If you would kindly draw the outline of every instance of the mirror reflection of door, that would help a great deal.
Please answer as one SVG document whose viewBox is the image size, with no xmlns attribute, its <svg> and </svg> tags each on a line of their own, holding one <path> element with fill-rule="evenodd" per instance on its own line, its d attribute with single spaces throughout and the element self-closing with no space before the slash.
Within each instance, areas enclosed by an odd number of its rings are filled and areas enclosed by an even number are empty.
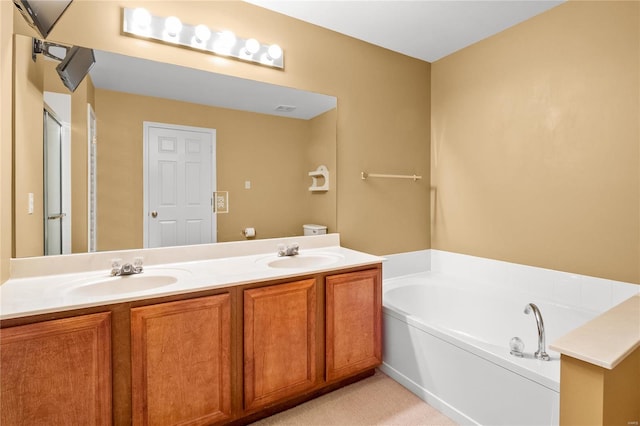
<svg viewBox="0 0 640 426">
<path fill-rule="evenodd" d="M 212 205 L 213 192 L 216 191 L 215 148 L 215 130 L 157 123 L 144 122 L 146 171 L 145 176 L 145 237 L 146 247 L 162 247 L 216 242 L 216 220 Z"/>
<path fill-rule="evenodd" d="M 43 164 L 44 176 L 43 188 L 44 216 L 44 255 L 67 254 L 71 253 L 71 154 L 71 95 L 45 91 L 43 98 L 45 106 L 44 116 L 43 149 L 44 160 Z"/>
<path fill-rule="evenodd" d="M 62 225 L 65 214 L 62 210 L 62 124 L 52 111 L 45 107 L 44 114 L 44 174 L 45 178 L 44 193 L 44 215 L 45 255 L 51 255 L 62 254 Z"/>
</svg>

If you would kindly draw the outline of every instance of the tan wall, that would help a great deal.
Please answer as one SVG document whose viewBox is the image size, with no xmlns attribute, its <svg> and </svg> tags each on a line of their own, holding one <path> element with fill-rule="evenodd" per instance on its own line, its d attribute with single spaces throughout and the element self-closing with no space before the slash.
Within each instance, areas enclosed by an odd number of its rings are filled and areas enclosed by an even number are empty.
<svg viewBox="0 0 640 426">
<path fill-rule="evenodd" d="M 43 90 L 49 92 L 60 93 L 70 95 L 69 91 L 64 85 L 62 81 L 56 71 L 56 67 L 59 62 L 51 60 L 45 60 L 41 61 L 44 67 L 44 83 Z M 21 36 L 15 36 L 19 38 L 24 38 Z M 16 96 L 20 96 L 19 92 Z"/>
<path fill-rule="evenodd" d="M 429 78 L 430 64 L 398 54 L 239 1 L 186 2 L 144 2 L 152 13 L 160 15 L 178 14 L 184 22 L 206 24 L 214 28 L 231 29 L 238 35 L 281 44 L 285 52 L 286 69 L 281 71 L 212 56 L 174 47 L 134 39 L 120 35 L 121 6 L 138 7 L 140 2 L 100 2 L 79 0 L 73 3 L 48 39 L 199 68 L 337 96 L 340 105 L 337 126 L 338 142 L 337 185 L 331 187 L 337 193 L 337 231 L 341 232 L 343 245 L 380 254 L 430 248 L 428 178 L 416 184 L 405 182 L 363 183 L 360 178 L 360 171 L 387 173 L 416 173 L 429 177 Z M 18 33 L 31 33 L 19 16 L 14 22 Z"/>
<path fill-rule="evenodd" d="M 640 39 L 638 2 L 586 2 L 572 1 L 438 61 L 432 65 L 432 182 L 436 194 L 432 222 L 433 248 L 630 282 L 640 283 L 640 140 L 639 117 Z"/>
<path fill-rule="evenodd" d="M 329 174 L 329 192 L 307 191 L 313 181 L 309 176 L 305 182 L 307 189 L 306 193 L 309 200 L 309 212 L 305 223 L 322 225 L 327 226 L 327 233 L 336 232 L 337 227 L 336 218 L 337 213 L 336 208 L 336 177 L 336 129 L 337 109 L 334 109 L 310 120 L 310 141 L 306 155 L 306 167 L 308 171 L 314 171 L 321 165 L 327 166 Z"/>
<path fill-rule="evenodd" d="M 258 239 L 302 234 L 302 223 L 306 223 L 313 217 L 307 195 L 310 181 L 305 178 L 308 172 L 307 155 L 311 141 L 311 121 L 293 119 L 200 105 L 96 89 L 96 114 L 98 121 L 98 249 L 105 250 L 134 248 L 143 246 L 143 121 L 209 128 L 216 129 L 217 190 L 229 192 L 229 214 L 217 214 L 218 226 L 218 241 L 231 241 L 244 239 L 240 231 L 246 227 L 256 227 Z M 318 161 L 335 157 L 335 153 L 318 146 Z M 335 145 L 335 121 L 328 126 L 333 129 L 333 140 L 327 143 Z M 244 189 L 245 181 L 251 181 L 251 189 Z"/>
<path fill-rule="evenodd" d="M 44 252 L 43 189 L 43 108 L 44 58 L 39 56 L 34 63 L 31 57 L 31 38 L 19 37 L 15 39 L 15 74 L 14 91 L 20 95 L 15 97 L 14 110 L 15 127 L 14 131 L 15 143 L 14 151 L 15 159 L 15 176 L 14 186 L 16 207 L 14 232 L 21 237 L 15 239 L 15 254 L 20 257 L 27 256 L 41 256 Z M 28 193 L 34 193 L 34 214 L 28 214 Z"/>
<path fill-rule="evenodd" d="M 9 2 L 0 2 L 0 206 L 0 264 L 0 284 L 6 281 L 9 277 L 9 260 L 12 254 L 13 234 L 12 213 L 13 209 L 12 194 L 12 129 L 13 117 L 12 104 L 13 98 L 12 94 L 13 60 L 13 4 Z"/>
</svg>

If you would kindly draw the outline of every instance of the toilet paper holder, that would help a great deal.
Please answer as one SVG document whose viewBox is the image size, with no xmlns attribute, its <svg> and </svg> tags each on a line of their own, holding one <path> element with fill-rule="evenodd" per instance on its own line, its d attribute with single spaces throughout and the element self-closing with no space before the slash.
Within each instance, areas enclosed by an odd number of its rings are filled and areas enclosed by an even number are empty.
<svg viewBox="0 0 640 426">
<path fill-rule="evenodd" d="M 247 227 L 242 230 L 241 233 L 245 238 L 253 238 L 257 235 L 256 234 L 255 228 L 251 227 Z"/>
</svg>

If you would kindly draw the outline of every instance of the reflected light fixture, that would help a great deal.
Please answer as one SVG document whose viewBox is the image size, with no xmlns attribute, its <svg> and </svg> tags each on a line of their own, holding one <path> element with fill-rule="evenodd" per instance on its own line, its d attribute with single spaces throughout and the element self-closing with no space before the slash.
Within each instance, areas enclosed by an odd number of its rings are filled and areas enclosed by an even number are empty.
<svg viewBox="0 0 640 426">
<path fill-rule="evenodd" d="M 246 55 L 252 55 L 256 53 L 260 48 L 260 44 L 259 43 L 256 39 L 252 38 L 251 38 L 246 41 L 244 46 Z"/>
<path fill-rule="evenodd" d="M 150 13 L 146 9 L 142 8 L 135 8 L 132 13 L 132 26 L 134 31 L 139 35 L 144 36 L 148 36 L 150 33 L 150 27 L 152 18 Z"/>
<path fill-rule="evenodd" d="M 181 21 L 176 16 L 170 16 L 165 19 L 163 35 L 164 35 L 163 39 L 167 41 L 177 42 L 178 38 L 183 26 Z"/>
<path fill-rule="evenodd" d="M 211 30 L 206 26 L 202 24 L 195 26 L 195 32 L 193 40 L 196 44 L 201 45 L 206 43 L 211 37 Z"/>
<path fill-rule="evenodd" d="M 144 8 L 124 8 L 123 19 L 123 33 L 126 35 L 159 41 L 225 56 L 280 69 L 284 69 L 284 57 L 282 48 L 276 44 L 263 44 L 254 38 L 245 39 L 238 37 L 231 31 L 216 31 L 202 24 L 194 25 L 183 23 L 176 16 L 162 17 L 154 16 Z"/>
</svg>

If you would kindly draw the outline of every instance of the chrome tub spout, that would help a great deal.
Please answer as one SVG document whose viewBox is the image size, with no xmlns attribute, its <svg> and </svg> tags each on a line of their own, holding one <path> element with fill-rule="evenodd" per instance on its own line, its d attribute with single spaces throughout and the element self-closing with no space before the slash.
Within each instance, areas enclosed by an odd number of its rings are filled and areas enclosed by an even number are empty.
<svg viewBox="0 0 640 426">
<path fill-rule="evenodd" d="M 539 309 L 534 303 L 530 303 L 525 306 L 524 313 L 527 314 L 533 312 L 536 320 L 538 335 L 538 350 L 534 354 L 535 358 L 546 361 L 551 360 L 545 349 L 545 332 L 543 319 Z"/>
</svg>

